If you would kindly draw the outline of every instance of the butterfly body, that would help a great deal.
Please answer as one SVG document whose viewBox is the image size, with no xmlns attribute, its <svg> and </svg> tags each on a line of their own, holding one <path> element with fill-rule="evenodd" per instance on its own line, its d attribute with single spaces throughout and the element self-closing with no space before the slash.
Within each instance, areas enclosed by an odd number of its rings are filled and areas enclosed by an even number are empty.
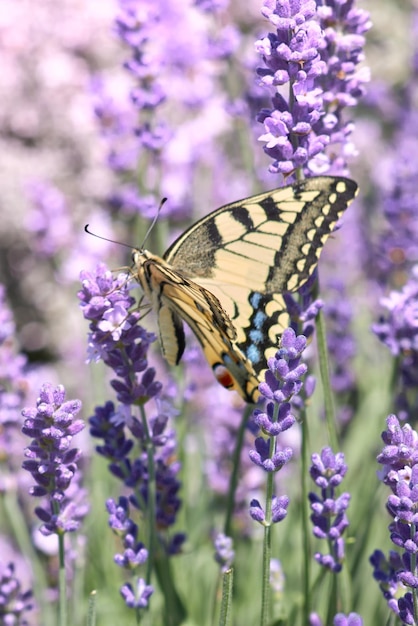
<svg viewBox="0 0 418 626">
<path fill-rule="evenodd" d="M 266 366 L 266 359 L 277 350 L 279 339 L 289 320 L 282 293 L 299 290 L 315 269 L 323 246 L 339 218 L 355 195 L 358 185 L 345 178 L 317 177 L 229 204 L 209 214 L 187 229 L 170 247 L 162 258 L 144 250 L 134 250 L 134 274 L 157 315 L 162 352 L 169 364 L 178 364 L 185 348 L 184 321 L 193 330 L 218 381 L 226 387 L 237 390 L 247 402 L 255 402 L 258 397 L 259 375 Z"/>
</svg>

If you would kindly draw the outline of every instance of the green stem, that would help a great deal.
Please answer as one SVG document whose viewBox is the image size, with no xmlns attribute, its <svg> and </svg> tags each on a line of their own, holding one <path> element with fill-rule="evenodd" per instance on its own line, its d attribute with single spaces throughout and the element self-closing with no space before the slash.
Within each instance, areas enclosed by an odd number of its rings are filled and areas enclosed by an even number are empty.
<svg viewBox="0 0 418 626">
<path fill-rule="evenodd" d="M 339 447 L 336 429 L 335 410 L 334 408 L 333 397 L 330 381 L 330 374 L 328 356 L 326 337 L 326 332 L 324 315 L 321 310 L 318 315 L 316 329 L 319 363 L 321 379 L 323 387 L 325 411 L 326 423 L 330 445 L 334 452 L 338 451 Z"/>
<path fill-rule="evenodd" d="M 58 534 L 59 558 L 59 626 L 67 626 L 67 594 L 66 583 L 65 560 L 65 551 L 64 540 L 65 534 Z"/>
<path fill-rule="evenodd" d="M 148 554 L 146 578 L 146 583 L 151 585 L 151 579 L 153 566 L 156 555 L 156 493 L 156 482 L 154 456 L 154 446 L 151 439 L 144 407 L 142 404 L 140 407 L 142 426 L 143 426 L 146 443 L 148 475 L 148 496 L 146 505 L 147 517 L 147 531 L 148 535 L 147 544 Z"/>
<path fill-rule="evenodd" d="M 270 571 L 272 534 L 272 499 L 274 491 L 274 472 L 267 473 L 265 517 L 264 526 L 263 559 L 262 570 L 262 602 L 260 626 L 266 626 L 269 620 L 271 595 L 270 580 Z M 270 459 L 275 455 L 277 440 L 275 437 L 270 437 Z M 275 403 L 274 407 L 273 422 L 277 422 L 279 411 L 279 404 Z"/>
<path fill-rule="evenodd" d="M 233 567 L 224 573 L 222 579 L 222 598 L 220 616 L 219 622 L 219 626 L 227 626 L 231 622 L 232 596 L 233 584 L 234 572 Z"/>
<path fill-rule="evenodd" d="M 96 626 L 96 591 L 92 591 L 89 597 L 88 604 L 88 609 L 87 626 Z"/>
<path fill-rule="evenodd" d="M 232 463 L 233 463 L 228 492 L 226 508 L 226 514 L 224 528 L 224 534 L 230 538 L 232 531 L 232 518 L 234 510 L 235 496 L 239 478 L 240 460 L 244 439 L 248 419 L 253 409 L 251 405 L 245 407 L 243 414 L 241 423 L 236 436 L 236 443 L 233 455 Z"/>
<path fill-rule="evenodd" d="M 309 446 L 309 436 L 308 421 L 306 418 L 306 411 L 301 412 L 302 440 L 301 460 L 302 464 L 301 473 L 301 483 L 302 499 L 301 503 L 302 521 L 302 536 L 304 569 L 303 574 L 303 596 L 304 600 L 303 605 L 303 623 L 308 625 L 311 608 L 310 603 L 311 596 L 310 592 L 311 562 L 312 553 L 310 537 L 309 511 L 308 500 L 308 478 L 309 474 L 308 470 L 309 464 L 308 452 Z"/>
</svg>

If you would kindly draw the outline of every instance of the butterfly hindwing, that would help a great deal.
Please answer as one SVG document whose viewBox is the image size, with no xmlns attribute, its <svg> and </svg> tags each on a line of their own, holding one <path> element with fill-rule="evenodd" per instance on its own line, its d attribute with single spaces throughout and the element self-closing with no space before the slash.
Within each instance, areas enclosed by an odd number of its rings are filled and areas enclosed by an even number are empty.
<svg viewBox="0 0 418 626">
<path fill-rule="evenodd" d="M 136 277 L 157 313 L 160 343 L 164 357 L 170 365 L 177 365 L 185 348 L 185 340 L 183 322 L 187 323 L 194 333 L 202 347 L 206 358 L 213 370 L 216 377 L 223 386 L 237 391 L 248 401 L 253 401 L 253 391 L 257 388 L 258 382 L 250 362 L 235 344 L 236 330 L 217 297 L 209 291 L 185 277 L 179 272 L 175 271 L 162 259 L 146 251 L 134 251 L 134 258 L 136 269 Z"/>
<path fill-rule="evenodd" d="M 289 322 L 282 293 L 298 290 L 314 271 L 324 244 L 339 218 L 355 196 L 357 185 L 347 178 L 316 177 L 224 206 L 196 222 L 173 243 L 162 259 L 145 251 L 135 251 L 135 259 L 138 280 L 159 315 L 160 337 L 164 355 L 169 363 L 178 363 L 184 348 L 183 320 L 191 327 L 219 381 L 226 387 L 237 389 L 246 401 L 256 401 L 258 394 L 257 386 L 260 373 L 266 366 L 266 358 L 276 352 L 280 336 Z"/>
</svg>

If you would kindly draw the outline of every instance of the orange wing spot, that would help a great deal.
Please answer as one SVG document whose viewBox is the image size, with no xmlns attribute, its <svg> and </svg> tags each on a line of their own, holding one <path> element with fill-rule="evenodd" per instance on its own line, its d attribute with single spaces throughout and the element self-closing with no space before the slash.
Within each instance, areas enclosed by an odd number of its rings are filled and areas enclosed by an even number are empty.
<svg viewBox="0 0 418 626">
<path fill-rule="evenodd" d="M 218 364 L 213 367 L 214 374 L 218 382 L 223 386 L 228 389 L 229 389 L 235 385 L 235 382 L 232 376 L 225 366 Z"/>
</svg>

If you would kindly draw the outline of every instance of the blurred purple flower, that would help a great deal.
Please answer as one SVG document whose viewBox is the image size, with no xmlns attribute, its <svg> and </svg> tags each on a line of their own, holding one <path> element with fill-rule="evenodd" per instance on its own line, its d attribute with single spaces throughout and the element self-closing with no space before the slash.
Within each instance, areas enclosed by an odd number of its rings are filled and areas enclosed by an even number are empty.
<svg viewBox="0 0 418 626">
<path fill-rule="evenodd" d="M 382 316 L 379 322 L 372 325 L 373 331 L 384 344 L 388 346 L 393 356 L 398 357 L 398 389 L 396 404 L 399 417 L 404 420 L 415 413 L 418 407 L 418 266 L 414 266 L 411 279 L 404 286 L 400 292 L 392 291 L 387 298 L 381 298 L 381 303 L 388 311 L 386 318 Z"/>
<path fill-rule="evenodd" d="M 33 181 L 27 184 L 27 191 L 32 204 L 32 209 L 27 216 L 26 227 L 31 235 L 31 244 L 38 254 L 43 257 L 50 258 L 60 255 L 72 248 L 74 236 L 73 227 L 70 213 L 64 196 L 59 189 L 46 182 L 40 181 Z"/>
<path fill-rule="evenodd" d="M 403 565 L 401 557 L 398 552 L 390 549 L 388 559 L 381 550 L 375 550 L 369 560 L 373 568 L 373 577 L 378 581 L 380 589 L 390 608 L 398 614 L 398 607 L 397 598 L 400 594 L 402 586 L 398 579 L 397 572 L 403 569 Z"/>
<path fill-rule="evenodd" d="M 327 343 L 331 368 L 331 384 L 340 404 L 338 415 L 339 422 L 343 424 L 350 420 L 353 410 L 351 401 L 357 391 L 356 381 L 352 367 L 352 361 L 356 353 L 356 348 L 351 328 L 351 323 L 353 315 L 351 303 L 345 294 L 345 287 L 342 281 L 333 280 L 326 285 L 330 293 L 325 306 L 325 312 L 327 323 Z"/>
<path fill-rule="evenodd" d="M 7 305 L 4 286 L 0 284 L 0 426 L 0 447 L 7 456 L 10 435 L 9 428 L 13 429 L 13 425 L 20 424 L 20 411 L 28 389 L 28 383 L 26 374 L 27 362 L 26 357 L 18 353 L 15 340 L 15 325 L 12 312 Z"/>
<path fill-rule="evenodd" d="M 333 626 L 363 626 L 363 621 L 361 617 L 356 613 L 351 613 L 347 615 L 341 613 L 337 613 L 333 620 Z M 311 613 L 309 620 L 309 626 L 323 626 L 323 623 L 319 616 L 315 613 Z"/>
<path fill-rule="evenodd" d="M 151 585 L 147 585 L 142 578 L 137 578 L 135 589 L 131 583 L 126 583 L 121 587 L 120 592 L 126 604 L 130 608 L 147 608 L 149 597 L 154 593 L 154 589 Z"/>
<path fill-rule="evenodd" d="M 25 618 L 24 614 L 33 609 L 33 603 L 32 599 L 33 593 L 31 589 L 25 592 L 21 592 L 21 584 L 19 580 L 15 575 L 15 567 L 13 563 L 8 563 L 7 565 L 3 565 L 0 570 L 0 622 L 6 626 L 11 626 L 15 625 L 24 626 L 29 626 Z"/>
<path fill-rule="evenodd" d="M 335 491 L 336 487 L 340 485 L 347 471 L 343 453 L 334 454 L 330 448 L 323 448 L 320 455 L 312 454 L 312 464 L 310 468 L 310 474 L 315 483 L 321 490 L 321 495 L 311 492 L 309 496 L 312 511 L 311 520 L 313 524 L 313 534 L 320 539 L 327 539 L 331 550 L 330 554 L 324 555 L 320 553 L 315 553 L 315 560 L 326 568 L 336 573 L 341 571 L 344 558 L 344 541 L 342 536 L 349 523 L 346 513 L 350 499 L 350 494 L 344 493 L 336 498 Z"/>
<path fill-rule="evenodd" d="M 45 497 L 46 502 L 44 506 L 35 508 L 35 513 L 42 522 L 41 532 L 46 535 L 53 534 L 61 534 L 78 530 L 81 521 L 89 510 L 85 502 L 86 494 L 78 485 L 79 478 L 77 467 L 81 454 L 79 449 L 70 447 L 72 438 L 84 428 L 83 421 L 75 418 L 81 407 L 81 402 L 77 400 L 65 401 L 65 389 L 61 384 L 54 389 L 47 382 L 41 388 L 36 408 L 24 408 L 22 414 L 25 419 L 22 432 L 33 439 L 25 451 L 26 458 L 21 467 L 30 472 L 36 484 L 28 493 L 36 497 Z"/>
<path fill-rule="evenodd" d="M 233 540 L 229 537 L 222 533 L 218 533 L 214 539 L 215 555 L 215 560 L 221 567 L 222 574 L 229 570 L 232 566 L 235 558 L 235 553 L 233 549 Z"/>
<path fill-rule="evenodd" d="M 129 500 L 125 497 L 120 497 L 117 505 L 113 499 L 109 499 L 105 504 L 109 514 L 109 525 L 113 531 L 122 540 L 124 549 L 123 554 L 116 554 L 114 560 L 117 565 L 126 569 L 132 570 L 145 563 L 148 558 L 148 552 L 142 542 L 138 542 L 137 538 L 138 534 L 138 526 L 129 518 Z"/>
<path fill-rule="evenodd" d="M 379 254 L 374 253 L 374 263 L 371 268 L 375 273 L 377 265 L 379 282 L 385 285 L 389 284 L 395 288 L 403 285 L 413 265 L 418 263 L 418 221 L 415 216 L 418 199 L 418 188 L 417 181 L 418 167 L 415 159 L 411 159 L 411 154 L 416 154 L 418 147 L 418 116 L 416 104 L 416 87 L 418 76 L 418 9 L 413 5 L 410 12 L 410 30 L 405 35 L 411 43 L 411 59 L 404 84 L 398 84 L 393 87 L 389 103 L 395 111 L 390 118 L 386 117 L 386 127 L 393 130 L 389 145 L 384 146 L 389 157 L 386 169 L 389 175 L 382 180 L 378 180 L 378 206 L 383 205 L 384 213 L 387 223 L 380 236 L 379 247 Z M 380 120 L 383 113 L 378 108 Z M 381 97 L 377 106 L 381 106 Z"/>
</svg>

